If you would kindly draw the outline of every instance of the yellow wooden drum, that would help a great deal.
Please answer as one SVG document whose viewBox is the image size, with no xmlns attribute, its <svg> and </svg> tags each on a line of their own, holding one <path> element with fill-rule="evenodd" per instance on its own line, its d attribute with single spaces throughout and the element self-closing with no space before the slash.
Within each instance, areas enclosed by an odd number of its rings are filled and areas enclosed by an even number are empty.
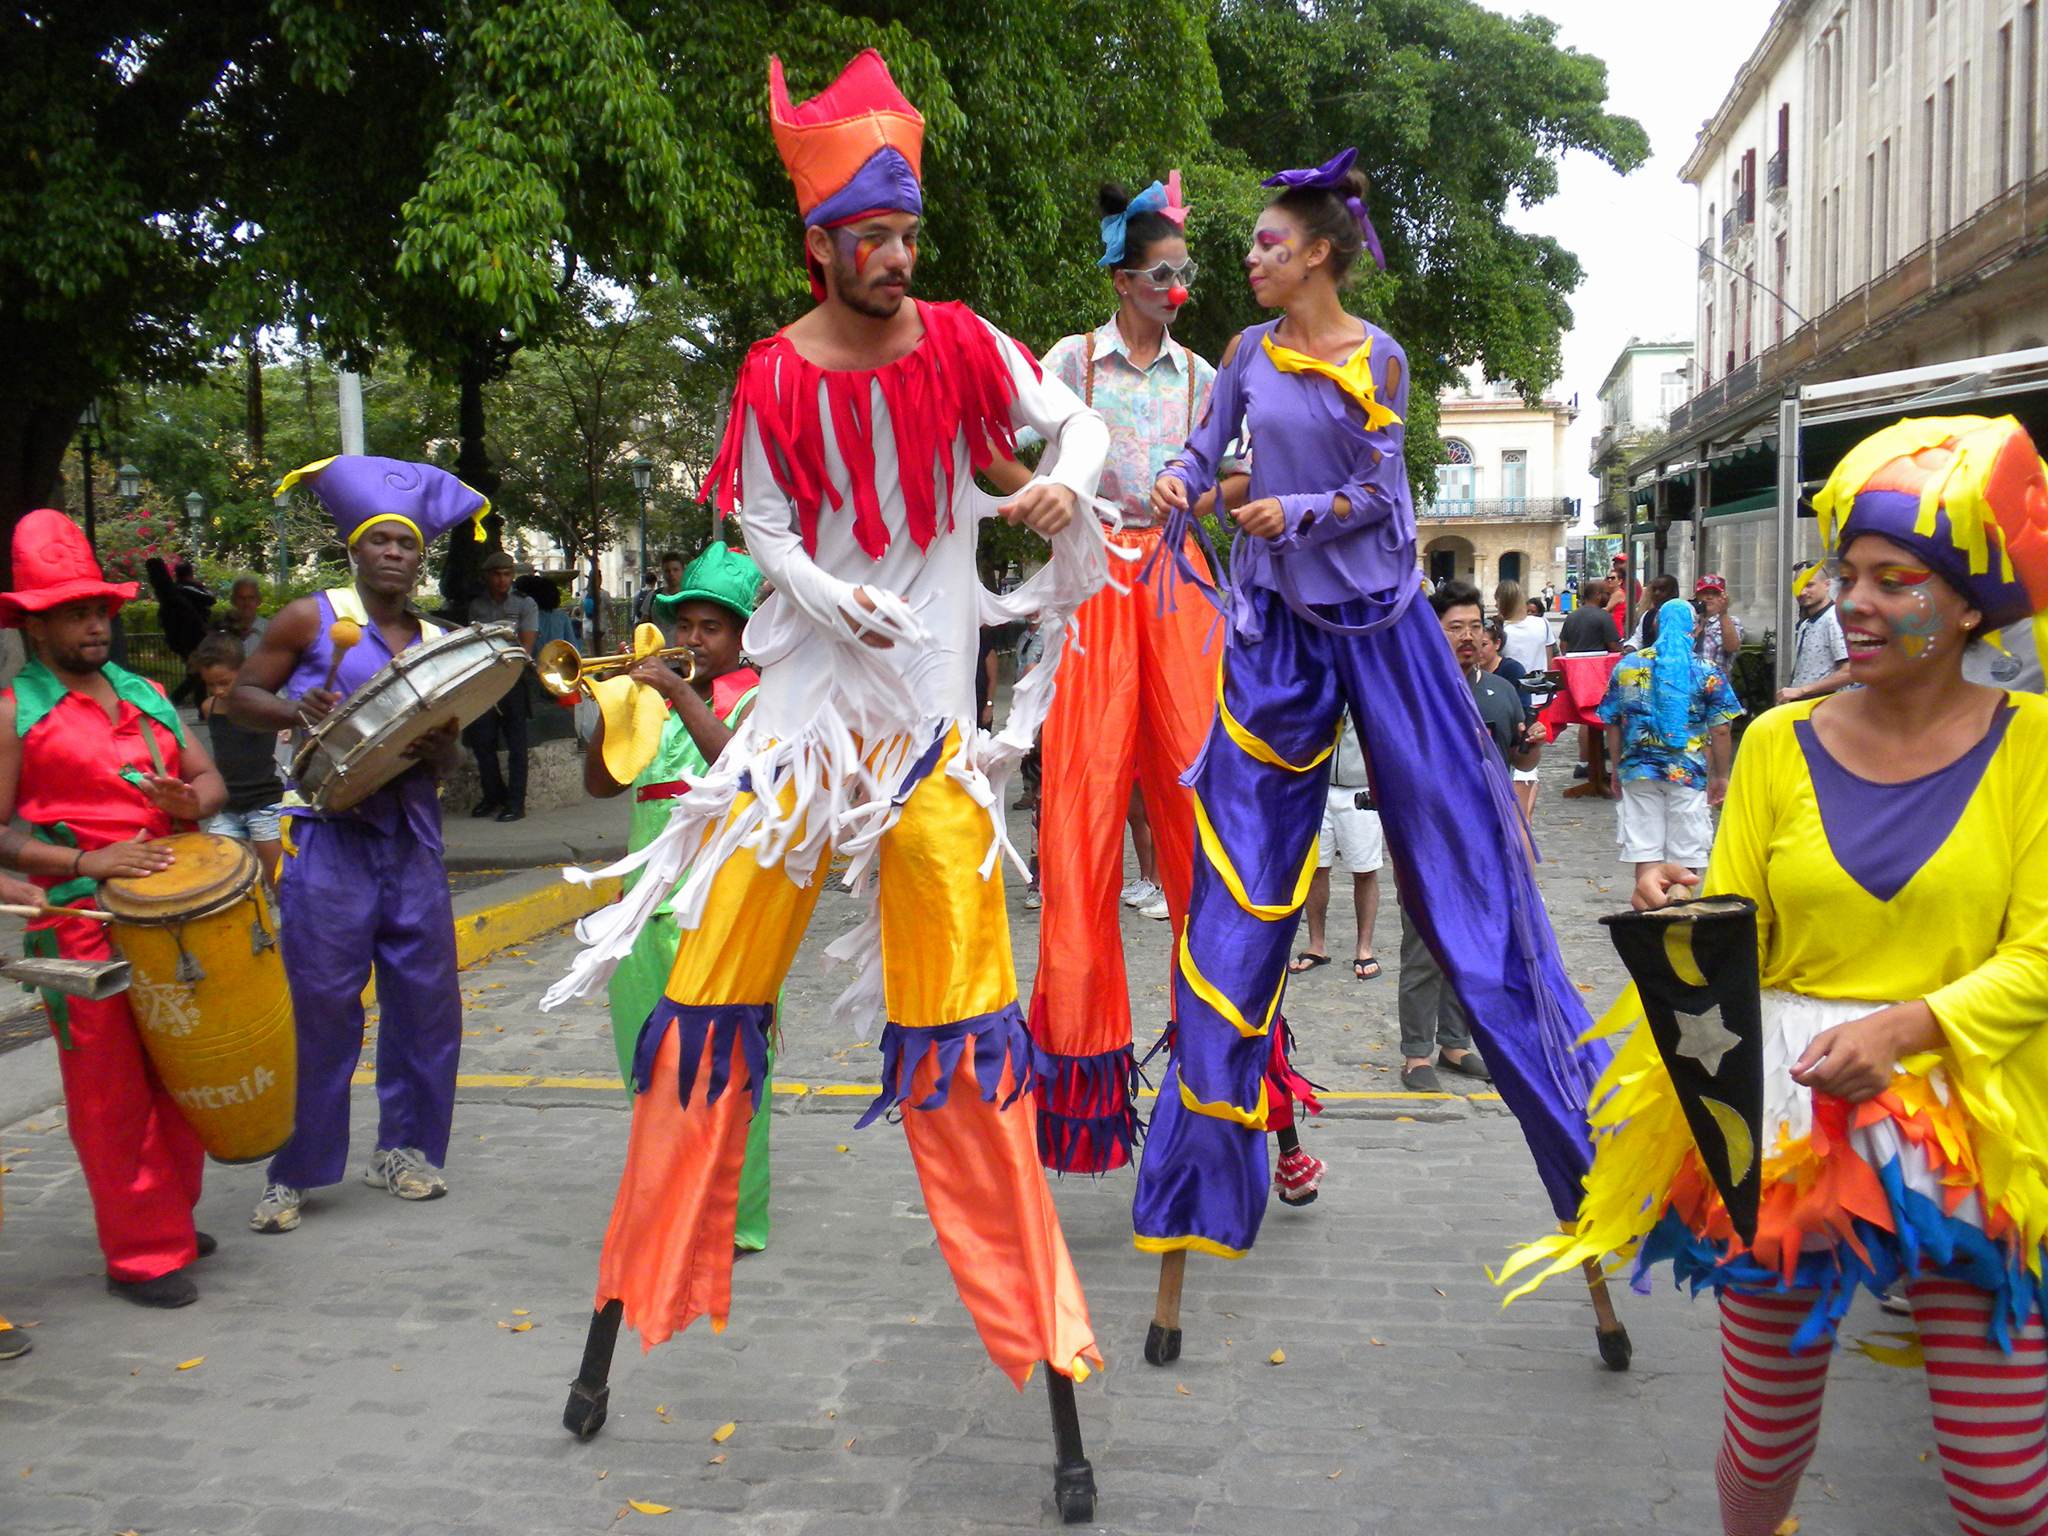
<svg viewBox="0 0 2048 1536">
<path fill-rule="evenodd" d="M 258 861 L 248 844 L 196 831 L 165 839 L 177 862 L 151 876 L 104 881 L 99 902 L 114 916 L 113 939 L 133 971 L 130 1001 L 154 1068 L 213 1158 L 228 1164 L 263 1161 L 282 1147 L 293 1131 L 296 1087 L 296 1029 L 273 915 L 260 890 Z"/>
</svg>

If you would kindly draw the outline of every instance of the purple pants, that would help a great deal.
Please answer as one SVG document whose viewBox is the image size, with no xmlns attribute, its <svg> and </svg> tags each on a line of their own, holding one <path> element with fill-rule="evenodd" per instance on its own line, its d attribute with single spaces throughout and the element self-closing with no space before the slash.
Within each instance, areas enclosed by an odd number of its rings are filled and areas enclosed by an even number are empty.
<svg viewBox="0 0 2048 1536">
<path fill-rule="evenodd" d="M 295 1134 L 269 1166 L 268 1180 L 304 1190 L 341 1181 L 348 1152 L 350 1080 L 361 1053 L 364 1029 L 363 992 L 375 963 L 380 1014 L 375 1069 L 380 1112 L 378 1148 L 416 1147 L 437 1167 L 446 1163 L 461 1035 L 461 1012 L 451 900 L 441 856 L 402 825 L 391 835 L 350 820 L 294 816 L 279 886 L 280 940 L 296 1018 L 298 1074 Z"/>
</svg>

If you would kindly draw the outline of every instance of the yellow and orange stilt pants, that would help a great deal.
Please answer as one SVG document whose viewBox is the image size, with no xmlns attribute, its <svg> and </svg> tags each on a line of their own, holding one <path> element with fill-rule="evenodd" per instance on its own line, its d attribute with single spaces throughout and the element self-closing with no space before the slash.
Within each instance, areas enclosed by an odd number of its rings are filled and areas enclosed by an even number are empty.
<svg viewBox="0 0 2048 1536">
<path fill-rule="evenodd" d="M 988 814 L 945 771 L 959 744 L 950 735 L 880 843 L 878 867 L 886 1023 L 883 1091 L 862 1124 L 897 1104 L 942 1254 L 993 1362 L 1021 1387 L 1036 1360 L 1077 1379 L 1100 1362 L 1081 1290 L 1037 1156 L 1029 1042 L 1017 1003 L 1000 868 L 986 881 L 978 871 L 992 834 Z M 737 1199 L 750 1119 L 758 1110 L 773 1006 L 827 877 L 823 867 L 803 887 L 742 848 L 714 876 L 700 926 L 684 933 L 665 993 L 642 1032 L 634 1060 L 635 1098 L 627 1159 L 605 1241 L 595 1305 L 621 1300 L 624 1320 L 650 1349 L 704 1314 L 722 1331 L 729 1313 Z"/>
<path fill-rule="evenodd" d="M 1194 825 L 1192 792 L 1179 782 L 1200 751 L 1212 719 L 1224 635 L 1216 611 L 1192 585 L 1174 579 L 1157 529 L 1113 533 L 1111 543 L 1140 553 L 1133 570 L 1150 572 L 1123 592 L 1104 586 L 1078 610 L 1079 648 L 1069 646 L 1060 661 L 1056 694 L 1041 736 L 1042 772 L 1038 850 L 1042 896 L 1040 956 L 1030 1011 L 1031 1036 L 1036 1047 L 1039 1155 L 1046 1168 L 1099 1174 L 1128 1164 L 1136 1137 L 1136 1062 L 1120 918 L 1124 832 L 1133 783 L 1141 791 L 1176 944 L 1186 919 L 1192 876 Z M 1191 540 L 1183 552 L 1196 572 L 1209 575 L 1202 555 Z"/>
</svg>

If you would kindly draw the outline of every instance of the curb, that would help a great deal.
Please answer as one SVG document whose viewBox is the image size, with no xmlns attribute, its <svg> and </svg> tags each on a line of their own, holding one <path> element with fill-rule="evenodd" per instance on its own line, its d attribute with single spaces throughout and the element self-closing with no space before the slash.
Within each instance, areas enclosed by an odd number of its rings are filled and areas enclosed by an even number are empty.
<svg viewBox="0 0 2048 1536">
<path fill-rule="evenodd" d="M 616 900 L 621 884 L 614 878 L 588 887 L 567 882 L 555 868 L 536 868 L 521 871 L 463 894 L 455 900 L 455 929 L 458 972 L 471 967 L 494 954 L 576 920 Z M 63 1103 L 57 1043 L 50 1037 L 8 1052 L 0 1073 L 0 1127 L 41 1114 Z M 376 1004 L 374 977 L 362 996 L 366 1007 Z"/>
</svg>

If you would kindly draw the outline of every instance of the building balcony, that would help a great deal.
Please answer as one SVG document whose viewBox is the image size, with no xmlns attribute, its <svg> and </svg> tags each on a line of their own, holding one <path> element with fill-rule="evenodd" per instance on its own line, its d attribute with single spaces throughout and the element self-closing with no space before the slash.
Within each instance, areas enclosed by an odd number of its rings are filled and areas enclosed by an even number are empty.
<svg viewBox="0 0 2048 1536">
<path fill-rule="evenodd" d="M 1578 514 L 1577 499 L 1556 497 L 1543 498 L 1509 497 L 1434 501 L 1416 509 L 1418 522 L 1513 522 L 1530 523 L 1575 521 Z"/>
<path fill-rule="evenodd" d="M 1766 195 L 1775 197 L 1786 193 L 1788 186 L 1788 161 L 1787 152 L 1781 149 L 1770 157 L 1766 166 Z"/>
<path fill-rule="evenodd" d="M 1699 243 L 1698 250 L 1698 271 L 1703 274 L 1707 273 L 1712 269 L 1713 260 L 1710 248 L 1712 242 L 1704 240 Z"/>
</svg>

